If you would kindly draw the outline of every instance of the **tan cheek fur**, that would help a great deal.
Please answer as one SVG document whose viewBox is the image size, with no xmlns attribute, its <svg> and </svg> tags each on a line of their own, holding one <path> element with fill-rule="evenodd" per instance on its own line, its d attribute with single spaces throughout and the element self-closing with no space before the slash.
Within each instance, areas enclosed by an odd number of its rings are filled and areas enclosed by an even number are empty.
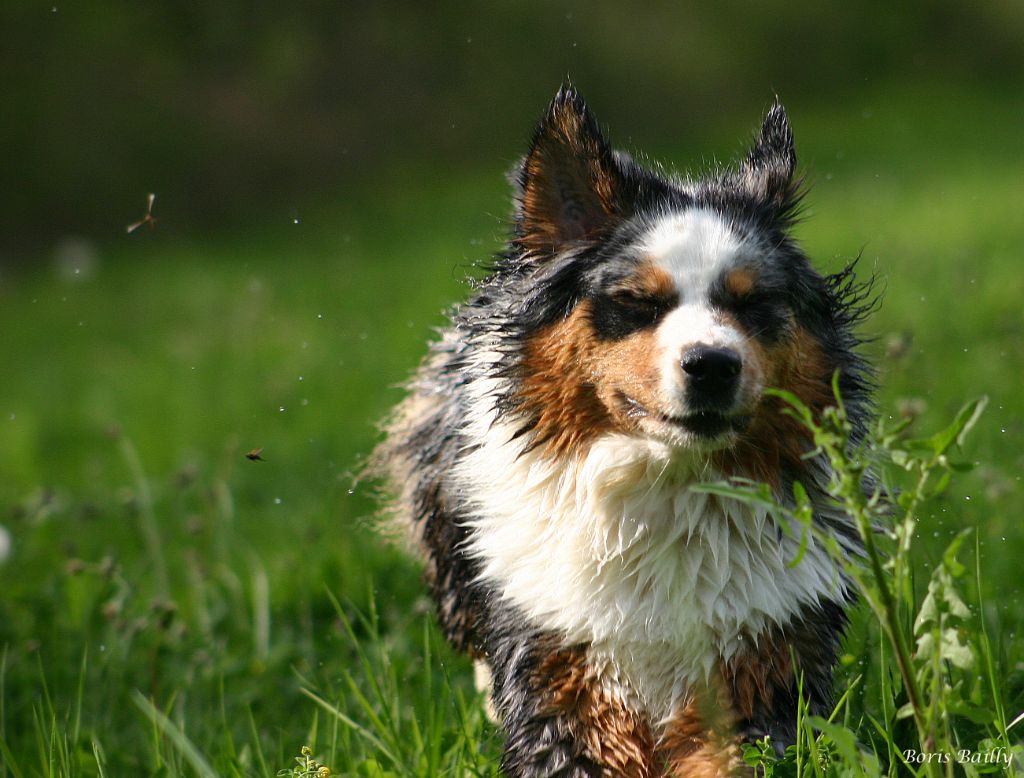
<svg viewBox="0 0 1024 778">
<path fill-rule="evenodd" d="M 799 468 L 809 434 L 801 422 L 782 412 L 787 404 L 779 398 L 768 396 L 760 399 L 750 425 L 737 445 L 717 453 L 718 463 L 727 475 L 741 475 L 779 487 L 781 467 Z M 778 345 L 767 347 L 752 339 L 748 342 L 754 359 L 761 365 L 764 372 L 764 385 L 789 391 L 801 400 L 816 414 L 832 403 L 831 378 L 835 365 L 828 357 L 817 339 L 797 324 L 791 335 Z"/>
<path fill-rule="evenodd" d="M 622 391 L 644 404 L 657 405 L 658 372 L 654 330 L 643 330 L 616 342 L 602 342 L 595 337 L 590 320 L 590 302 L 582 302 L 567 319 L 550 326 L 532 338 L 528 346 L 519 398 L 529 412 L 535 415 L 537 420 L 532 432 L 542 449 L 552 456 L 559 456 L 580 449 L 603 433 L 616 430 L 628 431 L 636 428 L 636 422 L 627 416 L 617 392 Z"/>
</svg>

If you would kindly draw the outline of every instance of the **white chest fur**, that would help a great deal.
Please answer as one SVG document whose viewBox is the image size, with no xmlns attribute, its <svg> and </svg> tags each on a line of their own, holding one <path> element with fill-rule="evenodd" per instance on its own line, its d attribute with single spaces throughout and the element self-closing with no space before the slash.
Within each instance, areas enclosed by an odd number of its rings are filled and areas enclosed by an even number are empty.
<svg viewBox="0 0 1024 778">
<path fill-rule="evenodd" d="M 652 441 L 612 434 L 596 442 L 582 458 L 558 463 L 532 453 L 519 456 L 519 446 L 508 443 L 510 432 L 499 424 L 488 427 L 483 444 L 465 457 L 453 475 L 475 508 L 470 552 L 482 562 L 482 576 L 538 626 L 562 636 L 566 644 L 587 643 L 605 678 L 657 717 L 666 716 L 688 688 L 707 679 L 719 658 L 729 659 L 752 637 L 774 625 L 786 625 L 803 606 L 835 594 L 841 585 L 835 565 L 821 546 L 812 543 L 803 561 L 790 568 L 800 542 L 778 531 L 773 517 L 739 503 L 688 490 L 693 483 L 721 478 L 707 466 L 679 460 L 670 447 Z"/>
</svg>

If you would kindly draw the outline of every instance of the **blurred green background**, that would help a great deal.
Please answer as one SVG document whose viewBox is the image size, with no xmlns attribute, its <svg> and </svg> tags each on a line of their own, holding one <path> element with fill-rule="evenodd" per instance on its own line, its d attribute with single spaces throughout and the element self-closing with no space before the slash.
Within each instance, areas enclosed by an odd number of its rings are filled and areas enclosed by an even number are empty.
<svg viewBox="0 0 1024 778">
<path fill-rule="evenodd" d="M 1017 2 L 707 3 L 341 3 L 4 2 L 3 6 L 0 231 L 0 700 L 1 775 L 97 774 L 96 743 L 110 769 L 173 772 L 173 748 L 151 738 L 130 693 L 140 690 L 169 712 L 223 773 L 275 772 L 309 737 L 315 709 L 299 686 L 335 692 L 353 651 L 328 591 L 355 615 L 377 603 L 391 663 L 412 679 L 420 670 L 425 604 L 415 565 L 372 532 L 373 494 L 352 479 L 445 307 L 466 294 L 465 280 L 503 243 L 510 203 L 505 176 L 559 83 L 572 79 L 618 146 L 694 173 L 739 156 L 776 93 L 788 108 L 811 193 L 798 236 L 825 271 L 862 253 L 861 273 L 877 272 L 886 290 L 881 310 L 864 328 L 881 379 L 880 408 L 885 416 L 913 415 L 921 432 L 945 423 L 966 399 L 987 393 L 992 401 L 969 446 L 978 468 L 958 482 L 921 529 L 922 571 L 961 527 L 977 527 L 986 622 L 998 641 L 1009 701 L 1023 698 L 1020 474 L 1024 468 L 1024 280 L 1020 267 L 1024 230 L 1024 5 Z M 55 741 L 68 753 L 64 771 L 44 768 Z M 469 693 L 469 669 L 456 660 L 449 681 Z M 150 192 L 156 224 L 125 232 L 144 215 Z M 264 462 L 243 456 L 260 447 Z"/>
<path fill-rule="evenodd" d="M 8 262 L 13 243 L 39 247 L 68 233 L 107 239 L 132 217 L 146 191 L 157 191 L 168 232 L 272 222 L 312 203 L 363 195 L 385 173 L 402 173 L 410 165 L 448 171 L 500 166 L 515 158 L 537 113 L 564 78 L 572 77 L 622 144 L 687 154 L 701 137 L 726 153 L 777 91 L 799 120 L 811 108 L 847 109 L 854 119 L 896 85 L 903 86 L 902 115 L 924 145 L 939 143 L 935 128 L 915 125 L 942 92 L 949 121 L 959 123 L 958 90 L 1010 97 L 1020 92 L 1022 12 L 1018 2 L 816 3 L 650 3 L 642 9 L 614 3 L 472 2 L 409 3 L 131 2 L 49 3 L 9 0 L 0 11 L 5 41 L 0 57 L 6 85 L 0 141 L 7 181 L 0 200 Z M 837 126 L 828 135 L 834 139 L 857 128 Z"/>
</svg>

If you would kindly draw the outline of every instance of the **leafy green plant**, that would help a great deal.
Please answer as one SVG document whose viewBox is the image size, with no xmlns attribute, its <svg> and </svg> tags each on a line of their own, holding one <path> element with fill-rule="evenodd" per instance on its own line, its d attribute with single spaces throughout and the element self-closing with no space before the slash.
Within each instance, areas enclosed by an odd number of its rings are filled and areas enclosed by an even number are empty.
<svg viewBox="0 0 1024 778">
<path fill-rule="evenodd" d="M 791 564 L 798 564 L 809 543 L 821 543 L 843 565 L 883 637 L 880 650 L 883 708 L 866 714 L 870 728 L 863 734 L 886 747 L 889 775 L 904 769 L 917 776 L 952 776 L 956 766 L 971 776 L 1005 768 L 1016 753 L 1008 741 L 1006 720 L 985 632 L 976 628 L 976 614 L 965 600 L 963 580 L 967 568 L 957 559 L 969 531 L 958 533 L 933 569 L 924 595 L 916 593 L 912 561 L 913 544 L 926 507 L 946 492 L 954 475 L 972 468 L 955 456 L 986 406 L 985 397 L 965 404 L 948 427 L 928 437 L 907 437 L 908 419 L 889 427 L 882 423 L 866 441 L 854 443 L 853 426 L 834 381 L 835 404 L 817 415 L 790 392 L 769 390 L 788 404 L 783 412 L 799 420 L 808 430 L 814 445 L 806 456 L 824 458 L 830 464 L 825 492 L 856 530 L 864 547 L 863 559 L 851 559 L 840 551 L 837 541 L 811 521 L 814 512 L 805 487 L 795 484 L 792 506 L 780 506 L 766 486 L 743 482 L 703 485 L 694 489 L 740 500 L 773 513 L 790 533 L 800 532 L 800 550 Z M 748 746 L 744 759 L 767 775 L 881 775 L 880 758 L 859 745 L 856 729 L 838 719 L 849 701 L 846 694 L 828 720 L 800 711 L 799 742 L 780 759 L 767 742 Z M 897 743 L 893 732 L 905 718 L 913 723 L 912 739 Z M 965 744 L 962 733 L 980 731 L 988 736 Z M 971 727 L 957 727 L 964 720 Z"/>
<path fill-rule="evenodd" d="M 303 746 L 299 757 L 294 758 L 298 766 L 281 770 L 276 774 L 281 778 L 329 778 L 333 773 L 331 768 L 317 761 L 313 756 L 312 748 L 308 746 Z"/>
</svg>

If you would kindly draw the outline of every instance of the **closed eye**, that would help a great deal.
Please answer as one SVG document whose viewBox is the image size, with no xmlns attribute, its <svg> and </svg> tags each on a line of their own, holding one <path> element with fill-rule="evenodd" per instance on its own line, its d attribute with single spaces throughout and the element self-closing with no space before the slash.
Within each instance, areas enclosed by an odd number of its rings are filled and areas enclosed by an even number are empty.
<svg viewBox="0 0 1024 778">
<path fill-rule="evenodd" d="M 733 295 L 726 303 L 725 307 L 732 311 L 746 330 L 752 335 L 768 342 L 777 340 L 785 329 L 788 318 L 788 308 L 784 294 L 776 290 L 755 290 L 743 295 Z"/>
<path fill-rule="evenodd" d="M 755 290 L 742 295 L 734 295 L 731 300 L 732 306 L 737 311 L 758 307 L 762 307 L 782 304 L 783 300 L 782 295 L 775 291 Z"/>
<path fill-rule="evenodd" d="M 663 297 L 648 295 L 643 294 L 631 289 L 614 290 L 610 295 L 611 301 L 619 305 L 641 309 L 660 309 L 669 306 L 671 301 Z"/>
<path fill-rule="evenodd" d="M 618 339 L 654 325 L 673 308 L 677 301 L 675 297 L 645 294 L 633 289 L 614 289 L 609 292 L 597 295 L 593 298 L 592 317 L 596 334 L 605 339 Z"/>
</svg>

